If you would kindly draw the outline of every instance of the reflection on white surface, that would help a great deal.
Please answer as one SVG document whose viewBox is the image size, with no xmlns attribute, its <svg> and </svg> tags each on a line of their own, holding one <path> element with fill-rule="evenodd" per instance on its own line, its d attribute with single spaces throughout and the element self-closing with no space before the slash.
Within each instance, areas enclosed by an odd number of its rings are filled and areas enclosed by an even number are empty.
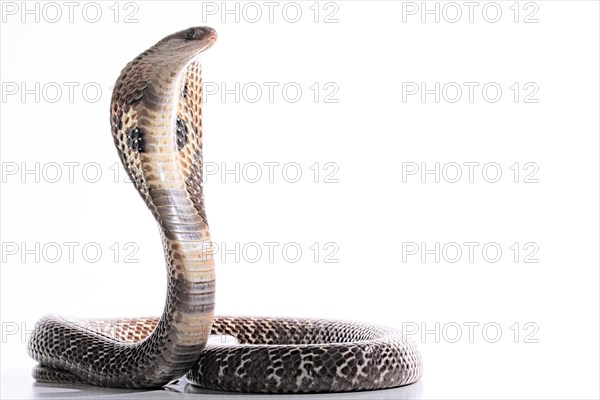
<svg viewBox="0 0 600 400">
<path fill-rule="evenodd" d="M 25 369 L 2 371 L 2 389 L 0 399 L 42 399 L 85 398 L 118 399 L 126 398 L 137 399 L 191 398 L 198 399 L 222 399 L 231 400 L 245 398 L 259 399 L 304 398 L 335 399 L 421 399 L 423 392 L 423 384 L 419 382 L 415 384 L 399 388 L 383 390 L 345 393 L 317 394 L 278 395 L 256 394 L 247 394 L 215 391 L 203 389 L 190 384 L 185 378 L 179 380 L 160 389 L 146 390 L 113 389 L 81 384 L 55 384 L 37 383 L 30 376 L 30 372 Z"/>
</svg>

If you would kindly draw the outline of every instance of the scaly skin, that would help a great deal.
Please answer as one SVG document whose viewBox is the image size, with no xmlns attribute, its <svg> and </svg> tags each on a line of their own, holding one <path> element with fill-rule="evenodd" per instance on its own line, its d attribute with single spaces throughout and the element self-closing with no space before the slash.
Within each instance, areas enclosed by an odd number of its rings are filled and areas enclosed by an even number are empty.
<svg viewBox="0 0 600 400">
<path fill-rule="evenodd" d="M 114 141 L 123 164 L 135 186 L 159 225 L 167 264 L 168 289 L 165 307 L 161 317 L 104 320 L 79 320 L 49 315 L 39 321 L 28 344 L 29 354 L 40 363 L 32 373 L 38 381 L 67 383 L 84 382 L 102 386 L 135 388 L 158 387 L 186 374 L 191 382 L 210 389 L 250 392 L 281 393 L 300 393 L 366 390 L 394 387 L 416 382 L 422 374 L 421 358 L 414 344 L 395 329 L 345 321 L 255 317 L 213 317 L 215 278 L 211 241 L 204 207 L 202 181 L 202 90 L 199 54 L 216 41 L 216 32 L 209 27 L 196 27 L 170 35 L 137 57 L 124 68 L 116 83 L 111 104 L 111 123 Z M 234 346 L 206 345 L 209 333 L 233 335 L 241 344 Z"/>
<path fill-rule="evenodd" d="M 201 186 L 198 179 L 201 174 L 201 103 L 182 106 L 172 99 L 181 97 L 182 80 L 186 72 L 198 83 L 200 79 L 197 58 L 200 53 L 214 43 L 217 34 L 210 28 L 191 28 L 167 37 L 128 64 L 116 82 L 111 105 L 111 123 L 116 146 L 125 168 L 160 227 L 167 264 L 168 289 L 164 312 L 150 335 L 135 343 L 119 341 L 99 333 L 89 325 L 100 326 L 102 321 L 76 321 L 54 316 L 45 316 L 37 325 L 28 344 L 29 354 L 45 368 L 34 369 L 34 377 L 44 381 L 50 374 L 49 369 L 64 370 L 86 382 L 101 386 L 139 388 L 160 386 L 185 374 L 197 361 L 206 343 L 212 323 L 214 304 L 214 263 L 210 248 L 210 236 L 205 217 Z M 188 120 L 188 134 L 184 145 L 176 136 L 177 119 L 183 112 Z M 195 102 L 199 98 L 201 87 L 187 88 L 194 96 Z"/>
</svg>

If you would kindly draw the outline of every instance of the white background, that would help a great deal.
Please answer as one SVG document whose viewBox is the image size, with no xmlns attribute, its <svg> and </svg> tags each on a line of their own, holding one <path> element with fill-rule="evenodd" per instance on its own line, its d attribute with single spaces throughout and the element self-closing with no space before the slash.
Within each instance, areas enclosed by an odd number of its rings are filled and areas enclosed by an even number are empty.
<svg viewBox="0 0 600 400">
<path fill-rule="evenodd" d="M 265 3 L 238 3 L 238 14 L 221 15 L 223 3 L 154 1 L 98 5 L 103 13 L 95 24 L 95 7 L 78 3 L 70 23 L 67 6 L 58 1 L 62 17 L 55 23 L 56 9 L 28 3 L 38 14 L 23 14 L 21 2 L 3 2 L 1 34 L 2 283 L 1 290 L 3 397 L 35 395 L 28 369 L 35 364 L 26 354 L 25 339 L 39 317 L 47 313 L 94 317 L 160 315 L 165 297 L 165 277 L 162 250 L 156 225 L 119 165 L 109 128 L 110 88 L 125 63 L 168 34 L 191 26 L 210 25 L 219 31 L 219 42 L 202 56 L 205 83 L 220 92 L 207 97 L 204 109 L 205 161 L 220 170 L 206 179 L 205 194 L 213 241 L 239 251 L 218 262 L 217 314 L 325 317 L 366 321 L 409 329 L 420 346 L 425 365 L 423 380 L 410 396 L 429 398 L 598 398 L 599 354 L 598 164 L 599 134 L 599 7 L 596 1 L 564 2 L 556 1 L 479 3 L 469 23 L 469 8 L 462 3 L 439 3 L 439 23 L 417 3 L 345 1 L 326 3 L 298 2 L 302 17 L 294 24 L 296 6 L 278 2 L 271 23 Z M 422 83 L 432 90 L 439 81 L 441 95 L 407 95 L 406 90 Z M 411 242 L 432 249 L 440 243 L 439 263 L 433 254 L 407 254 Z M 432 168 L 440 166 L 440 183 L 433 174 L 401 175 L 413 166 Z M 288 243 L 303 250 L 297 263 L 285 258 L 281 249 Z M 297 103 L 282 95 L 283 85 L 301 86 L 302 94 Z M 503 91 L 495 103 L 493 87 L 484 99 L 481 88 L 489 83 Z M 223 167 L 232 168 L 240 162 L 241 178 L 221 174 Z M 295 169 L 281 170 L 288 162 L 299 165 L 303 176 L 294 184 Z M 278 242 L 272 263 L 264 242 Z M 465 242 L 479 242 L 471 263 Z M 281 163 L 269 183 L 267 162 Z M 241 90 L 221 98 L 221 85 L 234 90 L 237 81 Z M 277 82 L 272 103 L 265 82 Z M 469 183 L 467 163 L 479 163 Z M 453 184 L 456 163 L 462 167 L 462 178 Z M 254 184 L 255 167 L 262 164 L 262 179 Z M 476 82 L 472 103 L 465 82 Z M 262 98 L 253 103 L 256 85 L 263 88 Z M 251 262 L 257 246 L 264 252 L 258 262 Z M 65 242 L 76 242 L 72 261 Z M 455 263 L 455 244 L 462 248 L 462 257 Z M 462 87 L 462 98 L 454 102 L 456 85 Z M 124 262 L 133 248 L 137 263 Z M 337 247 L 334 264 L 324 258 Z M 67 163 L 76 163 L 71 183 Z M 66 82 L 76 83 L 72 99 Z M 457 5 L 463 17 L 453 24 Z M 492 184 L 498 165 L 503 176 Z M 263 14 L 254 24 L 256 4 Z M 498 261 L 493 260 L 497 246 L 503 251 Z M 321 169 L 316 184 L 313 164 Z M 321 88 L 315 102 L 314 82 Z M 93 262 L 96 247 L 103 253 Z M 493 24 L 497 7 L 503 12 Z M 98 165 L 103 176 L 95 181 Z M 96 100 L 95 86 L 103 91 Z M 23 97 L 22 88 L 34 89 Z"/>
</svg>

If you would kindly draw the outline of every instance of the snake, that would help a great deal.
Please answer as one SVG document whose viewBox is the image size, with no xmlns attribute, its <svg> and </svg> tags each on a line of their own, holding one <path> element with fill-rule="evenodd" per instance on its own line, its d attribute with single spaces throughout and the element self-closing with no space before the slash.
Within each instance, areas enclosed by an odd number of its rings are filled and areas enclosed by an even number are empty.
<svg viewBox="0 0 600 400">
<path fill-rule="evenodd" d="M 61 383 L 80 383 L 119 388 L 159 388 L 184 376 L 194 385 L 213 390 L 264 393 L 305 393 L 357 391 L 398 387 L 416 382 L 422 377 L 422 359 L 414 341 L 398 329 L 353 321 L 306 318 L 215 316 L 215 262 L 204 202 L 203 179 L 202 86 L 200 54 L 214 44 L 217 38 L 216 30 L 208 27 L 193 27 L 167 36 L 129 62 L 122 71 L 114 86 L 110 108 L 110 120 L 114 142 L 125 170 L 159 226 L 165 256 L 168 282 L 165 305 L 161 317 L 91 319 L 46 315 L 36 323 L 27 344 L 28 354 L 38 362 L 31 373 L 38 382 Z M 212 334 L 235 338 L 234 343 L 213 343 L 208 340 Z"/>
</svg>

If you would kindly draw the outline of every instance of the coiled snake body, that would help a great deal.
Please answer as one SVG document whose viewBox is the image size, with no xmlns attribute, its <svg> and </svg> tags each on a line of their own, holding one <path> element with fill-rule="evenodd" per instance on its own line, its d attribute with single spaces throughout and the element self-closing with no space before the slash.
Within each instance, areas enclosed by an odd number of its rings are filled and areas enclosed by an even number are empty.
<svg viewBox="0 0 600 400">
<path fill-rule="evenodd" d="M 115 85 L 111 105 L 111 126 L 118 153 L 132 181 L 160 226 L 167 266 L 168 286 L 166 303 L 161 317 L 105 320 L 79 320 L 50 315 L 39 320 L 28 343 L 29 354 L 40 363 L 33 371 L 35 380 L 50 382 L 82 382 L 111 387 L 143 388 L 160 386 L 186 374 L 193 383 L 209 389 L 256 392 L 312 392 L 366 390 L 400 386 L 416 382 L 421 377 L 421 360 L 414 344 L 397 330 L 359 323 L 311 319 L 228 317 L 213 317 L 215 285 L 214 264 L 203 199 L 202 178 L 202 135 L 201 74 L 198 55 L 216 41 L 215 30 L 197 26 L 168 36 L 130 62 L 123 70 Z M 229 334 L 239 341 L 238 345 L 206 345 L 209 334 Z"/>
</svg>

